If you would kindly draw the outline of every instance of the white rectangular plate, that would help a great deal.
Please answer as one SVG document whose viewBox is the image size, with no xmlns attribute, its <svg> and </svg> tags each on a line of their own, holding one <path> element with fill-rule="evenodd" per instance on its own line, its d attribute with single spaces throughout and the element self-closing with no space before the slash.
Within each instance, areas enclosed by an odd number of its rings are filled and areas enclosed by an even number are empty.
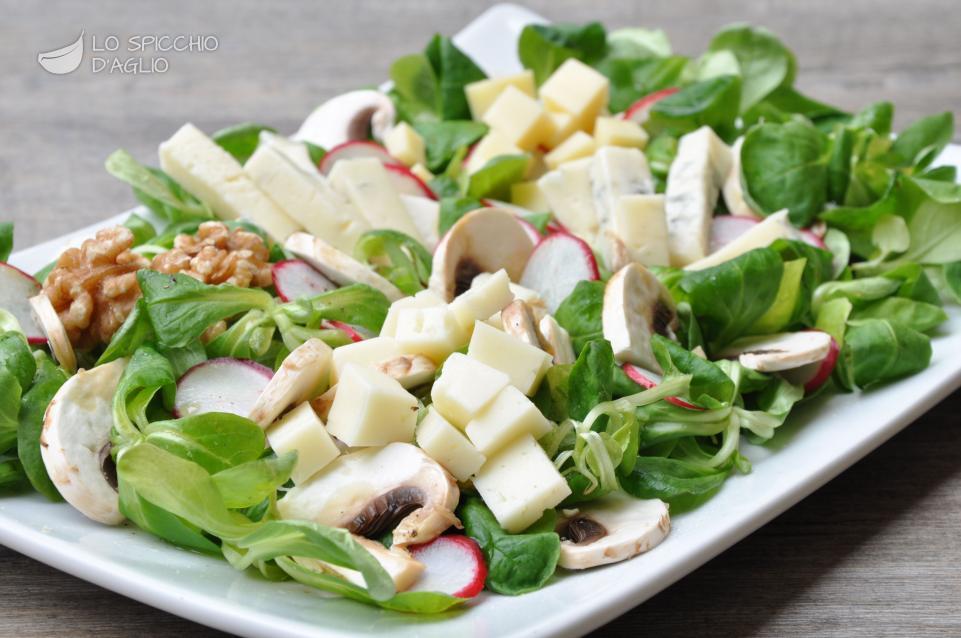
<svg viewBox="0 0 961 638">
<path fill-rule="evenodd" d="M 676 516 L 672 533 L 660 547 L 633 560 L 587 572 L 561 575 L 539 592 L 512 598 L 486 594 L 465 610 L 431 618 L 386 612 L 344 600 L 324 598 L 315 591 L 293 583 L 271 583 L 232 569 L 223 561 L 174 548 L 132 527 L 110 528 L 90 522 L 66 504 L 52 504 L 36 494 L 0 499 L 0 543 L 71 574 L 172 613 L 239 635 L 283 637 L 383 635 L 414 635 L 430 638 L 457 636 L 578 636 L 616 617 L 660 591 L 772 519 L 867 454 L 961 385 L 961 311 L 949 308 L 950 319 L 935 339 L 932 366 L 915 376 L 874 391 L 818 398 L 799 407 L 766 448 L 744 445 L 743 452 L 755 463 L 752 474 L 730 478 L 716 496 L 694 511 Z M 499 5 L 486 12 L 457 36 L 457 42 L 489 73 L 506 73 L 518 67 L 513 44 L 523 25 L 543 19 L 517 6 Z M 91 235 L 94 229 L 122 220 L 126 214 L 15 254 L 11 262 L 32 273 L 50 261 L 65 247 Z M 961 147 L 950 146 L 939 162 L 961 167 Z"/>
</svg>

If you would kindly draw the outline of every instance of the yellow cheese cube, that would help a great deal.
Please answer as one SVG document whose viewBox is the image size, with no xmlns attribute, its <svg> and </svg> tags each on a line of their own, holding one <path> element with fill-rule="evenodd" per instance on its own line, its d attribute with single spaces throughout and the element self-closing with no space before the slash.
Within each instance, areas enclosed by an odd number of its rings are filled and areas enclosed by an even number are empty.
<svg viewBox="0 0 961 638">
<path fill-rule="evenodd" d="M 412 166 L 426 163 L 425 144 L 423 139 L 414 128 L 405 122 L 401 122 L 389 130 L 384 137 L 384 144 L 389 154 L 406 166 Z"/>
<path fill-rule="evenodd" d="M 410 167 L 411 172 L 417 177 L 426 183 L 429 183 L 435 176 L 424 164 L 418 163 Z"/>
<path fill-rule="evenodd" d="M 539 187 L 536 181 L 530 181 L 528 182 L 519 182 L 512 185 L 511 190 L 511 200 L 514 204 L 535 212 L 546 212 L 550 210 L 550 207 L 545 196 Z"/>
<path fill-rule="evenodd" d="M 576 131 L 579 130 L 580 122 L 572 115 L 566 111 L 558 110 L 552 110 L 549 104 L 545 104 L 554 129 L 554 134 L 547 145 L 550 148 L 555 148 L 561 144 Z"/>
<path fill-rule="evenodd" d="M 533 152 L 528 167 L 525 173 L 525 179 L 530 180 L 535 180 L 549 171 L 544 160 L 544 154 L 540 152 Z"/>
<path fill-rule="evenodd" d="M 483 455 L 491 456 L 513 441 L 525 435 L 532 435 L 536 440 L 551 430 L 550 423 L 530 400 L 513 386 L 507 386 L 489 404 L 468 423 L 465 431 L 470 440 Z"/>
<path fill-rule="evenodd" d="M 507 374 L 512 385 L 525 394 L 530 395 L 534 393 L 551 363 L 551 358 L 548 353 L 490 325 L 479 321 L 475 325 L 474 331 L 468 347 L 468 356 Z"/>
<path fill-rule="evenodd" d="M 526 153 L 513 142 L 507 135 L 500 131 L 492 129 L 480 140 L 472 150 L 466 162 L 465 167 L 468 173 L 476 172 L 485 166 L 491 159 L 503 155 L 525 155 Z"/>
<path fill-rule="evenodd" d="M 545 144 L 552 139 L 554 132 L 553 124 L 542 105 L 533 98 L 515 87 L 509 86 L 503 91 L 486 112 L 481 119 L 493 129 L 498 130 L 519 147 L 526 150 L 533 150 L 540 144 Z"/>
<path fill-rule="evenodd" d="M 521 73 L 478 81 L 469 84 L 464 87 L 465 94 L 474 120 L 479 120 L 493 103 L 508 86 L 514 87 L 531 97 L 535 97 L 535 82 L 533 72 L 527 69 Z"/>
<path fill-rule="evenodd" d="M 377 337 L 348 344 L 334 349 L 332 357 L 332 367 L 330 375 L 330 385 L 336 384 L 345 366 L 350 363 L 370 367 L 376 364 L 404 353 L 394 339 L 389 337 Z"/>
<path fill-rule="evenodd" d="M 467 334 L 452 311 L 447 306 L 434 306 L 423 308 L 406 308 L 399 311 L 397 315 L 396 342 L 404 353 L 424 355 L 439 364 L 449 355 L 463 346 L 467 339 Z"/>
<path fill-rule="evenodd" d="M 626 120 L 619 117 L 597 117 L 594 128 L 594 138 L 598 147 L 605 146 L 613 146 L 632 147 L 643 149 L 647 144 L 649 137 L 645 130 L 637 123 L 631 120 Z"/>
<path fill-rule="evenodd" d="M 306 481 L 340 455 L 339 449 L 314 411 L 309 402 L 304 402 L 268 428 L 266 434 L 270 446 L 278 456 L 294 450 L 297 454 L 297 459 L 290 478 L 298 485 Z"/>
<path fill-rule="evenodd" d="M 328 431 L 349 446 L 377 446 L 395 442 L 412 442 L 414 438 L 418 405 L 417 399 L 409 393 L 393 378 L 370 367 L 349 363 L 342 370 L 336 393 L 328 418 Z"/>
<path fill-rule="evenodd" d="M 416 429 L 416 442 L 424 452 L 439 463 L 459 481 L 465 481 L 478 471 L 486 459 L 468 439 L 433 407 L 429 407 L 426 415 Z"/>
<path fill-rule="evenodd" d="M 578 128 L 590 132 L 595 120 L 607 104 L 609 92 L 609 81 L 605 76 L 577 59 L 569 58 L 540 86 L 540 97 L 548 108 L 555 111 L 564 111 L 573 116 Z"/>
<path fill-rule="evenodd" d="M 633 260 L 641 263 L 646 266 L 669 266 L 668 235 L 664 205 L 665 199 L 663 194 L 647 195 L 627 195 L 619 197 L 614 209 L 611 228 L 614 233 L 627 247 Z"/>
<path fill-rule="evenodd" d="M 582 131 L 577 131 L 552 151 L 544 156 L 544 160 L 548 168 L 552 170 L 557 168 L 563 163 L 591 156 L 597 148 L 594 138 Z"/>
<path fill-rule="evenodd" d="M 473 328 L 475 321 L 487 319 L 513 301 L 514 297 L 510 289 L 510 280 L 505 270 L 501 269 L 475 286 L 472 281 L 472 287 L 454 299 L 450 304 L 450 309 L 464 330 L 468 335 Z"/>
<path fill-rule="evenodd" d="M 416 293 L 413 297 L 405 297 L 392 303 L 382 326 L 380 337 L 394 337 L 396 333 L 397 317 L 399 312 L 404 309 L 411 308 L 424 308 L 445 305 L 445 301 L 440 296 L 428 289 Z"/>
<path fill-rule="evenodd" d="M 539 519 L 545 510 L 554 507 L 572 493 L 566 481 L 555 468 L 551 460 L 532 436 L 525 435 L 488 460 L 475 476 L 473 482 L 475 487 L 502 527 L 510 533 L 521 532 Z"/>
<path fill-rule="evenodd" d="M 431 390 L 432 403 L 444 417 L 459 428 L 463 429 L 471 419 L 487 405 L 509 382 L 507 375 L 461 353 L 454 353 L 446 360 L 440 376 L 434 383 Z"/>
</svg>

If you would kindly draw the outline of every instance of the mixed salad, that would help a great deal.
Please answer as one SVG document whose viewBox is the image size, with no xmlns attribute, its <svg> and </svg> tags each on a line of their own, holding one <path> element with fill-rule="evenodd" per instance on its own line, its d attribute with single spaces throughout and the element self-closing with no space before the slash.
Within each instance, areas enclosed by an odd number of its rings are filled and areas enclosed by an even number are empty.
<svg viewBox="0 0 961 638">
<path fill-rule="evenodd" d="M 849 114 L 794 89 L 796 60 L 776 35 L 742 24 L 721 30 L 699 58 L 674 54 L 663 32 L 590 25 L 526 26 L 516 45 L 524 71 L 491 79 L 446 36 L 392 64 L 390 91 L 360 90 L 333 98 L 314 111 L 292 137 L 249 122 L 207 135 L 188 123 L 159 146 L 159 168 L 145 166 L 120 149 L 106 159 L 107 172 L 131 185 L 143 207 L 122 225 L 102 230 L 34 276 L 0 263 L 0 486 L 29 487 L 105 525 L 130 523 L 180 548 L 221 557 L 233 565 L 393 610 L 434 614 L 462 604 L 483 589 L 512 596 L 542 588 L 561 569 L 578 570 L 628 559 L 657 546 L 671 530 L 669 512 L 693 508 L 716 493 L 731 475 L 751 471 L 739 445 L 769 442 L 797 403 L 823 392 L 853 392 L 921 371 L 931 358 L 930 336 L 946 318 L 943 302 L 961 298 L 961 189 L 953 167 L 931 166 L 954 133 L 950 112 L 923 118 L 894 136 L 889 101 Z M 0 226 L 0 261 L 11 254 L 12 227 Z"/>
</svg>

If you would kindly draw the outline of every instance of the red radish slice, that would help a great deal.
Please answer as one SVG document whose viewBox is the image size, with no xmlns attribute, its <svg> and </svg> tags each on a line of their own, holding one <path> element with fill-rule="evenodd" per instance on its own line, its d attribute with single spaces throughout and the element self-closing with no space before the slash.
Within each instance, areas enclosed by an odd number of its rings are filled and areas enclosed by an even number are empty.
<svg viewBox="0 0 961 638">
<path fill-rule="evenodd" d="M 556 233 L 543 239 L 533 250 L 521 277 L 520 284 L 537 292 L 543 299 L 549 311 L 553 313 L 565 298 L 571 293 L 578 282 L 584 280 L 599 280 L 600 276 L 595 257 L 589 245 L 581 239 L 566 233 Z"/>
<path fill-rule="evenodd" d="M 815 233 L 812 229 L 800 229 L 801 240 L 815 247 L 826 250 L 826 246 L 822 238 Z"/>
<path fill-rule="evenodd" d="M 652 388 L 658 385 L 661 381 L 661 376 L 653 372 L 629 363 L 624 363 L 622 368 L 626 375 L 633 381 L 646 389 Z M 664 400 L 679 407 L 696 410 L 703 410 L 704 408 L 694 405 L 678 397 L 670 396 Z"/>
<path fill-rule="evenodd" d="M 40 294 L 41 286 L 35 278 L 11 265 L 0 262 L 0 307 L 12 314 L 16 319 L 28 340 L 32 345 L 44 345 L 47 341 L 45 334 L 35 318 L 29 302 L 30 298 Z"/>
<path fill-rule="evenodd" d="M 519 216 L 518 221 L 530 237 L 536 246 L 543 238 L 543 237 L 534 225 L 523 218 Z"/>
<path fill-rule="evenodd" d="M 390 155 L 381 145 L 370 141 L 348 141 L 329 150 L 321 160 L 318 166 L 320 172 L 325 175 L 329 174 L 334 164 L 341 159 L 353 159 L 369 157 L 374 157 L 381 160 L 385 164 L 396 164 L 397 160 Z"/>
<path fill-rule="evenodd" d="M 832 336 L 830 348 L 827 355 L 822 360 L 791 370 L 780 373 L 786 380 L 795 385 L 803 385 L 806 394 L 811 394 L 821 387 L 831 376 L 836 365 L 840 350 L 836 341 Z"/>
<path fill-rule="evenodd" d="M 709 243 L 709 253 L 713 254 L 745 233 L 759 223 L 759 219 L 753 217 L 728 215 L 721 215 L 713 217 Z"/>
<path fill-rule="evenodd" d="M 564 233 L 570 234 L 570 232 L 558 219 L 552 218 L 546 225 L 547 234 Z"/>
<path fill-rule="evenodd" d="M 384 162 L 384 166 L 387 170 L 392 182 L 399 193 L 404 194 L 429 198 L 437 201 L 437 197 L 425 182 L 406 167 L 400 164 Z"/>
<path fill-rule="evenodd" d="M 679 91 L 678 87 L 672 87 L 651 93 L 641 98 L 634 103 L 626 110 L 621 115 L 622 119 L 631 120 L 639 124 L 643 124 L 647 121 L 651 107 L 658 101 Z"/>
<path fill-rule="evenodd" d="M 274 263 L 271 270 L 273 284 L 279 296 L 283 301 L 288 302 L 304 296 L 310 297 L 336 289 L 337 285 L 304 261 L 292 259 Z"/>
<path fill-rule="evenodd" d="M 441 536 L 426 544 L 411 546 L 410 551 L 414 558 L 426 566 L 422 576 L 410 591 L 424 591 L 439 592 L 461 598 L 473 598 L 483 589 L 488 570 L 481 551 L 474 539 L 461 535 Z"/>
<path fill-rule="evenodd" d="M 335 329 L 340 330 L 346 334 L 350 338 L 352 342 L 356 342 L 363 341 L 365 337 L 352 326 L 343 322 L 332 320 L 326 320 L 321 323 L 323 328 Z"/>
<path fill-rule="evenodd" d="M 209 360 L 193 366 L 178 380 L 174 410 L 174 415 L 178 418 L 211 412 L 225 412 L 245 417 L 249 417 L 259 397 L 274 374 L 271 369 L 253 361 L 224 357 Z"/>
</svg>

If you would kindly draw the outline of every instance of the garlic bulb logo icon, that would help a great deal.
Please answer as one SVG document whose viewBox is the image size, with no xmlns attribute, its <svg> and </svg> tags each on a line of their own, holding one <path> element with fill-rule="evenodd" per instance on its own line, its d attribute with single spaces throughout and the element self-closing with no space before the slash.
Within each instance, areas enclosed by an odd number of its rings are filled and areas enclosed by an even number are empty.
<svg viewBox="0 0 961 638">
<path fill-rule="evenodd" d="M 83 41 L 84 31 L 82 30 L 80 35 L 76 41 L 65 46 L 49 52 L 42 52 L 38 54 L 38 62 L 45 70 L 53 74 L 67 74 L 72 72 L 78 68 L 82 62 L 84 46 Z"/>
</svg>

